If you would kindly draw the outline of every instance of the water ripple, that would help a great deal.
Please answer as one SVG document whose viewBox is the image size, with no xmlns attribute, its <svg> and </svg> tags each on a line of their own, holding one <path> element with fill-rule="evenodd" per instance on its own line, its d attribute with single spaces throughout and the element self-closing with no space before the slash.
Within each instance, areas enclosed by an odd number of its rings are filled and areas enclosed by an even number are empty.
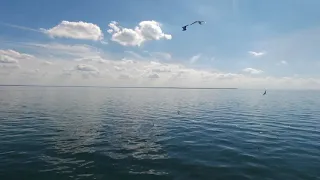
<svg viewBox="0 0 320 180">
<path fill-rule="evenodd" d="M 20 179 L 24 177 L 35 179 L 170 179 L 180 180 L 195 179 L 313 179 L 319 178 L 320 156 L 320 133 L 319 112 L 320 98 L 316 92 L 306 94 L 299 91 L 284 92 L 276 91 L 263 97 L 255 91 L 191 90 L 171 90 L 167 89 L 152 90 L 67 88 L 63 90 L 58 88 L 22 88 L 1 88 L 0 103 L 0 179 Z"/>
</svg>

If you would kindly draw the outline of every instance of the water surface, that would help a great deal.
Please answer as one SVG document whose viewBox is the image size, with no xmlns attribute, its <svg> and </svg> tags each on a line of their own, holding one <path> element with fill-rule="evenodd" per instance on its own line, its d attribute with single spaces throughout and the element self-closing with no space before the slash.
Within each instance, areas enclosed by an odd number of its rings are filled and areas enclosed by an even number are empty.
<svg viewBox="0 0 320 180">
<path fill-rule="evenodd" d="M 28 179 L 32 180 L 59 179 L 162 179 L 188 180 L 195 179 L 253 179 L 306 180 L 320 179 L 320 91 L 291 91 L 269 90 L 266 96 L 262 96 L 263 91 L 249 90 L 211 90 L 183 89 L 127 89 L 47 87 L 0 87 L 0 179 Z"/>
</svg>

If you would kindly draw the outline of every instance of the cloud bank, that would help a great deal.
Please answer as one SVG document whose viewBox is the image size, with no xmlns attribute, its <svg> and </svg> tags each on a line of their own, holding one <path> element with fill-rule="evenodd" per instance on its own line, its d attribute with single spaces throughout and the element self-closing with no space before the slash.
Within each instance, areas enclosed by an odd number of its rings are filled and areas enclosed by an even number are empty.
<svg viewBox="0 0 320 180">
<path fill-rule="evenodd" d="M 1 50 L 1 56 L 11 54 L 11 59 L 14 55 L 18 63 L 10 63 L 4 62 L 0 63 L 1 72 L 0 81 L 1 84 L 29 84 L 52 85 L 84 85 L 107 86 L 160 86 L 164 87 L 168 86 L 183 87 L 218 87 L 257 88 L 320 88 L 320 80 L 313 78 L 289 77 L 283 77 L 261 76 L 262 70 L 251 68 L 246 68 L 239 72 L 225 72 L 191 68 L 181 63 L 172 61 L 166 62 L 161 59 L 155 60 L 120 58 L 113 57 L 106 53 L 102 53 L 94 49 L 84 45 L 77 45 L 71 59 L 67 56 L 64 58 L 53 58 L 45 54 L 35 55 L 25 54 L 17 51 Z M 38 44 L 37 47 L 30 45 L 31 48 L 44 47 L 51 49 L 52 53 L 66 55 L 61 52 L 69 53 L 70 47 L 62 44 Z M 15 66 L 7 67 L 8 64 L 19 65 L 19 69 Z"/>
<path fill-rule="evenodd" d="M 251 74 L 259 74 L 263 73 L 263 71 L 258 69 L 250 68 L 246 68 L 242 70 L 245 72 Z"/>
</svg>

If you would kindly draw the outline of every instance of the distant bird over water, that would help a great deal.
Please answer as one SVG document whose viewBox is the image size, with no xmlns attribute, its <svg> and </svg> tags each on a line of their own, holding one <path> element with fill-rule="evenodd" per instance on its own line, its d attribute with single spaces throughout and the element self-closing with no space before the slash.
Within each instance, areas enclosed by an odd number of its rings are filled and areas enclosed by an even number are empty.
<svg viewBox="0 0 320 180">
<path fill-rule="evenodd" d="M 266 95 L 266 89 L 265 92 L 264 91 L 263 95 Z"/>
<path fill-rule="evenodd" d="M 186 25 L 182 27 L 182 31 L 186 31 L 187 30 L 187 26 L 189 26 L 197 23 L 201 25 L 205 23 L 205 21 L 194 21 L 193 23 Z"/>
</svg>

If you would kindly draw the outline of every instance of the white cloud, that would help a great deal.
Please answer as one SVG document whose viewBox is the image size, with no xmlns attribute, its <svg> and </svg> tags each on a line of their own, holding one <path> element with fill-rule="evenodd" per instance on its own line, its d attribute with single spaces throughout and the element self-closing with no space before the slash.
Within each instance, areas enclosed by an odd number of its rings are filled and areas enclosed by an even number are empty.
<svg viewBox="0 0 320 180">
<path fill-rule="evenodd" d="M 233 79 L 240 78 L 244 77 L 244 76 L 240 74 L 228 73 L 213 73 L 213 75 L 217 77 L 219 79 Z"/>
<path fill-rule="evenodd" d="M 131 79 L 130 75 L 126 74 L 121 74 L 117 77 L 120 79 L 123 79 L 128 80 L 126 79 Z"/>
<path fill-rule="evenodd" d="M 18 62 L 19 61 L 15 59 L 5 55 L 0 55 L 0 63 L 12 63 L 17 64 Z"/>
<path fill-rule="evenodd" d="M 195 63 L 200 59 L 201 55 L 202 54 L 200 54 L 193 56 L 190 60 L 191 65 L 192 64 Z"/>
<path fill-rule="evenodd" d="M 46 65 L 51 65 L 54 64 L 50 61 L 45 61 L 41 64 Z"/>
<path fill-rule="evenodd" d="M 288 64 L 287 61 L 282 60 L 282 61 L 279 62 L 278 65 L 287 65 Z"/>
<path fill-rule="evenodd" d="M 282 62 L 281 60 L 281 64 L 287 64 L 287 62 L 283 60 Z"/>
<path fill-rule="evenodd" d="M 6 50 L 0 49 L 0 63 L 1 69 L 9 70 L 15 69 L 19 69 L 20 67 L 20 60 L 25 61 L 25 62 L 29 60 L 34 58 L 34 56 L 27 54 L 18 52 L 14 50 L 8 49 Z"/>
<path fill-rule="evenodd" d="M 161 24 L 158 22 L 151 20 L 153 21 L 143 21 L 139 23 L 139 26 L 141 27 L 137 27 L 135 30 L 139 32 L 139 30 L 142 36 L 143 34 L 144 39 L 149 40 L 158 40 L 163 39 L 163 38 L 168 40 L 172 39 L 172 36 L 168 34 L 163 33 L 161 28 Z"/>
<path fill-rule="evenodd" d="M 76 66 L 72 67 L 70 67 L 66 68 L 66 67 L 62 70 L 62 74 L 60 74 L 60 76 L 72 78 L 75 79 L 73 78 L 81 77 L 81 79 L 88 79 L 91 77 L 95 78 L 99 78 L 100 72 L 98 68 L 93 65 L 89 64 L 77 64 Z M 79 75 L 81 76 L 78 76 Z"/>
<path fill-rule="evenodd" d="M 70 38 L 74 39 L 91 40 L 95 41 L 102 40 L 103 38 L 103 34 L 99 26 L 95 24 L 81 21 L 77 22 L 62 21 L 61 23 L 49 29 L 41 29 L 44 33 L 48 34 L 51 37 Z"/>
<path fill-rule="evenodd" d="M 112 35 L 111 40 L 120 44 L 124 46 L 141 46 L 141 44 L 147 41 L 156 40 L 166 39 L 168 40 L 172 39 L 172 36 L 168 34 L 163 33 L 162 29 L 161 28 L 161 24 L 157 22 L 152 20 L 153 21 L 141 21 L 138 26 L 137 25 L 134 29 L 124 28 L 120 27 L 118 23 L 114 21 L 109 24 L 110 29 L 107 31 Z"/>
<path fill-rule="evenodd" d="M 126 69 L 121 67 L 115 66 L 114 65 L 114 69 L 117 71 L 125 71 Z"/>
<path fill-rule="evenodd" d="M 116 42 L 124 46 L 139 46 L 145 41 L 142 36 L 135 31 L 134 30 L 125 28 L 124 30 L 123 28 L 121 32 L 117 32 L 112 35 L 112 39 L 111 40 Z"/>
<path fill-rule="evenodd" d="M 131 51 L 124 51 L 125 55 L 125 57 L 128 57 L 132 59 L 137 59 L 142 60 L 147 58 L 135 52 Z"/>
<path fill-rule="evenodd" d="M 170 53 L 162 52 L 155 52 L 143 51 L 142 53 L 138 53 L 133 51 L 124 51 L 124 57 L 125 59 L 136 60 L 144 60 L 148 61 L 149 60 L 154 61 L 158 61 L 162 62 L 166 61 L 167 62 L 171 62 L 175 61 L 171 55 Z"/>
<path fill-rule="evenodd" d="M 0 24 L 10 27 L 23 30 L 28 31 L 38 32 L 40 33 L 43 31 L 40 30 L 27 27 L 13 24 L 4 23 L 0 22 Z"/>
<path fill-rule="evenodd" d="M 0 64 L 0 68 L 8 70 L 19 69 L 20 69 L 20 65 L 18 64 Z"/>
<path fill-rule="evenodd" d="M 161 77 L 157 74 L 152 74 L 147 77 L 151 79 L 157 79 Z"/>
<path fill-rule="evenodd" d="M 100 54 L 99 50 L 91 46 L 83 44 L 77 44 L 71 45 L 56 43 L 45 44 L 37 43 L 29 43 L 25 44 L 25 47 L 30 49 L 34 51 L 38 54 L 42 56 L 45 56 L 45 58 L 52 56 L 52 59 L 63 58 L 75 58 L 94 57 L 100 55 Z"/>
<path fill-rule="evenodd" d="M 11 49 L 3 50 L 0 49 L 0 55 L 16 59 L 31 59 L 35 57 L 29 54 L 21 53 Z"/>
<path fill-rule="evenodd" d="M 157 59 L 162 60 L 170 60 L 172 58 L 171 54 L 163 52 L 152 52 L 148 54 L 152 55 L 151 56 Z"/>
<path fill-rule="evenodd" d="M 244 71 L 244 72 L 252 74 L 259 74 L 263 73 L 263 71 L 258 69 L 250 68 L 246 68 L 242 70 Z"/>
<path fill-rule="evenodd" d="M 112 29 L 109 29 L 108 31 L 109 33 L 118 32 L 122 30 L 120 28 L 122 27 L 120 27 L 118 22 L 114 21 L 113 21 L 111 22 L 110 22 L 108 26 Z"/>
<path fill-rule="evenodd" d="M 252 76 L 263 72 L 261 70 L 250 68 L 244 69 L 243 73 L 227 72 L 191 68 L 179 63 L 174 59 L 169 62 L 165 62 L 148 59 L 122 59 L 122 57 L 117 58 L 114 56 L 97 53 L 89 47 L 85 46 L 80 46 L 73 47 L 58 45 L 52 46 L 49 45 L 43 46 L 31 46 L 40 48 L 35 55 L 35 60 L 20 60 L 18 64 L 14 63 L 0 63 L 1 72 L 0 80 L 0 84 L 29 84 L 52 85 L 87 85 L 110 86 L 169 86 L 192 87 L 227 87 L 250 88 L 316 88 L 320 89 L 320 83 L 319 79 L 301 76 L 285 77 L 267 77 L 262 75 L 256 76 Z M 52 51 L 65 52 L 71 50 L 78 58 L 61 57 L 59 53 L 48 54 L 50 47 Z M 44 53 L 39 56 L 40 51 L 49 50 Z"/>
<path fill-rule="evenodd" d="M 152 69 L 152 72 L 157 73 L 169 73 L 172 71 L 168 68 L 162 67 L 163 68 L 159 67 L 161 68 L 156 68 Z"/>
<path fill-rule="evenodd" d="M 94 56 L 91 56 L 83 57 L 75 59 L 75 61 L 84 62 L 96 62 L 102 64 L 108 63 L 108 61 L 100 56 L 98 55 Z"/>
<path fill-rule="evenodd" d="M 75 68 L 76 70 L 81 71 L 97 72 L 99 72 L 99 70 L 95 67 L 91 65 L 83 64 L 78 64 Z"/>
<path fill-rule="evenodd" d="M 41 72 L 40 71 L 39 69 L 34 69 L 32 70 L 23 70 L 22 73 L 24 75 L 36 75 Z"/>
<path fill-rule="evenodd" d="M 41 44 L 31 43 L 27 45 L 34 46 L 39 48 L 43 48 L 53 50 L 58 50 L 65 51 L 78 52 L 91 51 L 90 47 L 91 46 L 78 44 L 74 45 L 69 45 L 56 43 L 46 44 Z"/>
<path fill-rule="evenodd" d="M 264 55 L 267 53 L 263 51 L 262 52 L 258 52 L 250 51 L 248 53 L 253 56 L 255 57 L 259 57 Z"/>
</svg>

